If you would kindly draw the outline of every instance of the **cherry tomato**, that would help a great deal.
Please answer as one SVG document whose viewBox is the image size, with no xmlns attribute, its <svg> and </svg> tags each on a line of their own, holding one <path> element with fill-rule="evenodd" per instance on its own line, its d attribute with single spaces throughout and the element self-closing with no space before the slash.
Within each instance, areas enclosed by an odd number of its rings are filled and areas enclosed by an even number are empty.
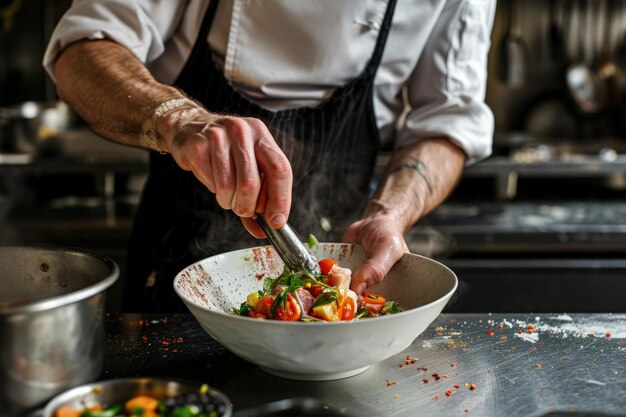
<svg viewBox="0 0 626 417">
<path fill-rule="evenodd" d="M 266 295 L 265 295 L 258 301 L 256 306 L 255 307 L 255 312 L 264 315 L 268 317 L 271 310 L 271 308 L 274 302 L 274 298 L 272 296 Z"/>
<path fill-rule="evenodd" d="M 318 262 L 321 272 L 322 275 L 328 275 L 330 271 L 334 265 L 338 265 L 338 261 L 334 259 L 330 258 L 324 258 Z"/>
<path fill-rule="evenodd" d="M 384 304 L 387 300 L 382 296 L 381 295 L 370 292 L 365 292 L 363 296 L 363 300 L 365 303 L 374 304 Z"/>
<path fill-rule="evenodd" d="M 323 286 L 321 285 L 312 285 L 308 290 L 310 294 L 314 297 L 320 296 L 318 295 L 321 294 L 323 290 Z"/>
<path fill-rule="evenodd" d="M 267 319 L 268 316 L 264 314 L 252 310 L 248 312 L 247 316 L 253 318 L 258 318 Z"/>
<path fill-rule="evenodd" d="M 279 306 L 276 311 L 274 318 L 278 320 L 291 321 L 295 321 L 299 319 L 301 315 L 301 309 L 295 297 L 291 294 L 287 294 L 287 299 L 285 307 Z"/>
<path fill-rule="evenodd" d="M 346 296 L 342 301 L 339 310 L 339 314 L 340 320 L 347 321 L 353 320 L 355 316 L 356 306 L 354 299 L 350 296 Z"/>
</svg>

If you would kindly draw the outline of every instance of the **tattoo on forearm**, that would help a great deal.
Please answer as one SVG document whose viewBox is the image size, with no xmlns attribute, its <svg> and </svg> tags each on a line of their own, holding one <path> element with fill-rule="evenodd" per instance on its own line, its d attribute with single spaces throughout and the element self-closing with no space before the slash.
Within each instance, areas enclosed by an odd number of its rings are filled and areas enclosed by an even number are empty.
<svg viewBox="0 0 626 417">
<path fill-rule="evenodd" d="M 422 161 L 418 159 L 413 157 L 409 157 L 410 161 L 405 162 L 399 165 L 394 171 L 399 171 L 406 168 L 416 171 L 422 178 L 425 182 L 431 195 L 433 194 L 433 191 L 430 180 L 427 175 L 426 170 L 426 165 Z"/>
</svg>

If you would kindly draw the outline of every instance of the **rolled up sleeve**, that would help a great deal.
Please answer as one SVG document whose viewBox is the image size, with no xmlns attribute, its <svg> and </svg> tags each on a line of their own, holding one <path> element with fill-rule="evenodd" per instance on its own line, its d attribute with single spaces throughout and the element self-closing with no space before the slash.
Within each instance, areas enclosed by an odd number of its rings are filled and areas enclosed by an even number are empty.
<svg viewBox="0 0 626 417">
<path fill-rule="evenodd" d="M 448 2 L 442 11 L 408 84 L 407 96 L 410 109 L 407 114 L 396 141 L 396 147 L 403 147 L 423 139 L 443 136 L 448 138 L 464 150 L 468 157 L 467 163 L 471 164 L 491 155 L 494 124 L 493 114 L 484 101 L 487 79 L 487 63 L 491 29 L 495 12 L 495 0 L 454 0 Z"/>
<path fill-rule="evenodd" d="M 43 64 L 48 73 L 54 78 L 53 68 L 55 60 L 61 51 L 71 43 L 85 39 L 110 39 L 128 48 L 142 63 L 149 63 L 158 58 L 164 52 L 164 43 L 173 31 L 182 14 L 183 8 L 186 2 L 166 0 L 76 0 L 60 20 L 52 35 L 44 56 Z"/>
</svg>

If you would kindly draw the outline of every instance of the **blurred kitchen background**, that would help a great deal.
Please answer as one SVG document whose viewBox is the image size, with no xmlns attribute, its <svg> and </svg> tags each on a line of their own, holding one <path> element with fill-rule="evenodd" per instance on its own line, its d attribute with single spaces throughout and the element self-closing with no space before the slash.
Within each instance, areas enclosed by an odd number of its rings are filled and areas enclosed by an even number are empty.
<svg viewBox="0 0 626 417">
<path fill-rule="evenodd" d="M 445 204 L 409 232 L 408 241 L 412 251 L 436 258 L 454 269 L 462 283 L 448 311 L 527 311 L 531 312 L 626 311 L 626 16 L 626 0 L 500 0 L 492 34 L 487 99 L 497 118 L 493 157 L 468 168 L 458 187 Z M 110 255 L 123 269 L 133 216 L 147 172 L 147 153 L 102 140 L 89 131 L 79 118 L 56 99 L 53 85 L 41 66 L 44 49 L 55 24 L 71 1 L 67 0 L 0 0 L 0 244 L 66 245 Z M 118 310 L 122 279 L 109 296 L 109 310 Z M 381 167 L 387 156 L 381 155 Z"/>
</svg>

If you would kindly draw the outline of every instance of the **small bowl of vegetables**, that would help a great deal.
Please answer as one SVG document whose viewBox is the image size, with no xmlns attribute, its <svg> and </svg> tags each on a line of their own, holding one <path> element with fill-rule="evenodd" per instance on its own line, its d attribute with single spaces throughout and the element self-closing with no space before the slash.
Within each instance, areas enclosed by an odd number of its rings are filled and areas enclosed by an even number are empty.
<svg viewBox="0 0 626 417">
<path fill-rule="evenodd" d="M 318 243 L 309 249 L 318 260 L 333 263 L 322 276 L 309 276 L 301 271 L 286 271 L 283 262 L 271 246 L 250 248 L 212 256 L 187 267 L 175 277 L 174 288 L 204 330 L 229 350 L 273 375 L 300 380 L 332 380 L 355 375 L 407 348 L 439 315 L 456 289 L 459 282 L 454 273 L 442 264 L 423 256 L 407 253 L 398 261 L 382 282 L 372 287 L 361 297 L 350 293 L 347 275 L 358 268 L 367 258 L 359 245 L 336 243 Z M 331 270 L 335 265 L 338 269 L 337 277 Z"/>
<path fill-rule="evenodd" d="M 48 402 L 43 412 L 43 417 L 125 417 L 129 416 L 138 417 L 230 417 L 232 413 L 232 406 L 230 400 L 221 392 L 212 388 L 205 384 L 154 378 L 121 378 L 86 384 L 73 388 L 58 395 Z"/>
</svg>

